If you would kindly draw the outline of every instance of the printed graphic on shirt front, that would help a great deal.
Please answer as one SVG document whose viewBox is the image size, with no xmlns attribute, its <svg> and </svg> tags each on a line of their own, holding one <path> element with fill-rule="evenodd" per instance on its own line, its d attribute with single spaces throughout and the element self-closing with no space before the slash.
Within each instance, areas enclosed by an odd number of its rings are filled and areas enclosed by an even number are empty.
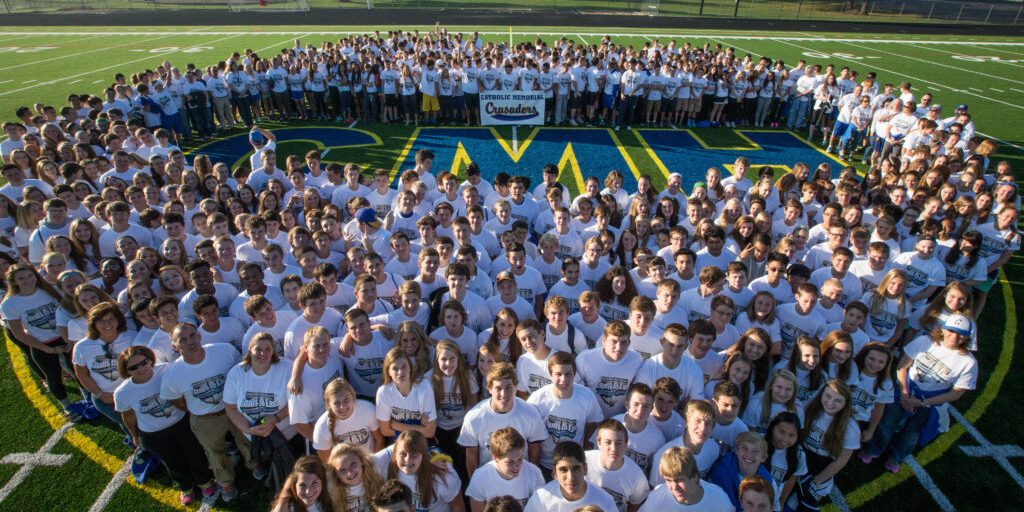
<svg viewBox="0 0 1024 512">
<path fill-rule="evenodd" d="M 202 402 L 213 405 L 221 403 L 224 385 L 226 378 L 225 374 L 220 374 L 198 381 L 191 383 L 192 394 Z"/>
<path fill-rule="evenodd" d="M 95 356 L 93 363 L 89 366 L 92 372 L 101 376 L 108 381 L 116 381 L 119 377 L 117 370 L 117 362 L 116 358 L 107 358 L 105 355 L 102 354 Z"/>
<path fill-rule="evenodd" d="M 370 437 L 370 433 L 367 429 L 363 428 L 357 430 L 343 433 L 339 435 L 332 435 L 332 439 L 335 445 L 345 443 L 357 446 L 362 446 L 368 442 Z"/>
<path fill-rule="evenodd" d="M 443 393 L 439 406 L 439 411 L 444 417 L 450 419 L 455 417 L 459 412 L 463 410 L 463 401 L 460 393 Z"/>
<path fill-rule="evenodd" d="M 625 502 L 623 494 L 607 487 L 601 486 L 601 488 L 611 496 L 617 506 L 618 510 L 625 510 Z"/>
<path fill-rule="evenodd" d="M 629 386 L 629 380 L 610 376 L 602 376 L 594 390 L 597 395 L 607 406 L 612 407 L 623 402 L 624 398 Z"/>
<path fill-rule="evenodd" d="M 253 391 L 247 391 L 242 404 L 239 404 L 239 410 L 248 417 L 254 419 L 258 419 L 276 413 L 279 409 L 276 400 L 276 394 Z"/>
<path fill-rule="evenodd" d="M 918 381 L 924 384 L 931 383 L 939 383 L 948 382 L 950 376 L 952 372 L 951 368 L 930 353 L 926 352 L 916 356 L 914 363 Z"/>
<path fill-rule="evenodd" d="M 414 422 L 418 423 L 422 414 L 420 411 L 410 410 L 398 407 L 391 407 L 391 416 L 393 420 L 405 423 Z"/>
<path fill-rule="evenodd" d="M 148 397 L 143 398 L 140 402 L 140 413 L 159 418 L 166 418 L 171 416 L 173 404 L 160 398 L 159 392 Z"/>
<path fill-rule="evenodd" d="M 55 313 L 58 306 L 54 303 L 49 303 L 39 307 L 30 309 L 26 311 L 26 316 L 28 324 L 39 329 L 52 330 L 56 329 L 56 320 Z"/>
<path fill-rule="evenodd" d="M 355 373 L 364 381 L 372 384 L 379 383 L 382 376 L 383 358 L 358 358 L 355 368 Z"/>
<path fill-rule="evenodd" d="M 531 374 L 529 377 L 528 386 L 529 392 L 532 393 L 538 389 L 542 387 L 552 383 L 551 379 L 543 375 L 535 374 Z"/>
<path fill-rule="evenodd" d="M 650 464 L 651 454 L 645 454 L 630 448 L 626 448 L 625 456 L 629 458 L 635 462 L 639 467 L 646 470 Z"/>
<path fill-rule="evenodd" d="M 576 419 L 562 417 L 551 414 L 546 418 L 546 426 L 552 442 L 556 444 L 563 441 L 571 441 L 575 439 L 578 429 L 578 425 Z"/>
</svg>

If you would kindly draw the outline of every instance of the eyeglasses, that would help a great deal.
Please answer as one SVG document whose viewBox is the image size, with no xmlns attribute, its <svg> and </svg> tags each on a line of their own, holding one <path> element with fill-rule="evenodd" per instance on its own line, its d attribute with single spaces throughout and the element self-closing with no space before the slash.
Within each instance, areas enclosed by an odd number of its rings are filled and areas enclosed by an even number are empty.
<svg viewBox="0 0 1024 512">
<path fill-rule="evenodd" d="M 129 366 L 125 366 L 127 371 L 134 371 L 147 365 L 153 361 L 149 358 L 145 358 L 137 364 Z"/>
</svg>

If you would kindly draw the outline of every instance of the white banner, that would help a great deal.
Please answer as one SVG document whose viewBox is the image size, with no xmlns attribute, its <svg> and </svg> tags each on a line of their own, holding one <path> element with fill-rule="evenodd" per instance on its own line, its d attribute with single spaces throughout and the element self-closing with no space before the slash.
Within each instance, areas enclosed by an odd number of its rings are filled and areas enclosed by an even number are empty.
<svg viewBox="0 0 1024 512">
<path fill-rule="evenodd" d="M 480 108 L 481 124 L 486 125 L 543 125 L 545 116 L 545 100 L 543 92 L 511 91 L 487 91 L 480 93 Z"/>
</svg>

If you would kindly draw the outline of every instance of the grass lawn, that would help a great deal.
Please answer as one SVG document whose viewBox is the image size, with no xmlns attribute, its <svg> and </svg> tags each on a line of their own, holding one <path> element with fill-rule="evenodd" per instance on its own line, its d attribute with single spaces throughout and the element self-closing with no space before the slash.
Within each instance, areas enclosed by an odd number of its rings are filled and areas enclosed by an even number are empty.
<svg viewBox="0 0 1024 512">
<path fill-rule="evenodd" d="M 597 43 L 603 34 L 611 34 L 614 41 L 639 47 L 654 39 L 719 44 L 756 56 L 765 55 L 794 64 L 798 59 L 877 73 L 881 82 L 911 81 L 917 93 L 931 92 L 950 116 L 957 103 L 968 103 L 981 137 L 1002 140 L 996 160 L 1009 159 L 1017 169 L 1024 169 L 1024 130 L 1020 123 L 1024 106 L 1024 39 L 996 35 L 972 39 L 884 34 L 757 33 L 693 31 L 607 29 L 566 29 L 564 36 L 584 43 Z M 291 45 L 295 37 L 314 44 L 346 32 L 368 32 L 371 27 L 265 27 L 249 30 L 236 27 L 157 28 L 127 27 L 12 28 L 0 35 L 0 120 L 11 120 L 17 107 L 38 102 L 62 106 L 68 92 L 100 92 L 117 72 L 130 73 L 153 67 L 168 59 L 175 66 L 212 64 L 233 51 L 249 48 L 267 56 Z M 1024 438 L 1024 414 L 1017 405 L 1024 383 L 1014 377 L 1024 364 L 1013 344 L 1021 339 L 1015 321 L 1024 302 L 1024 259 L 1016 257 L 1006 265 L 1007 284 L 994 286 L 981 322 L 981 350 L 977 353 L 982 373 L 977 390 L 966 395 L 956 407 L 994 445 L 1013 444 Z M 71 455 L 63 465 L 35 467 L 18 485 L 0 491 L 0 511 L 32 509 L 71 511 L 90 510 L 129 453 L 109 425 L 99 421 L 73 428 L 55 443 L 51 453 Z M 980 444 L 961 427 L 956 426 L 917 457 L 937 489 L 956 510 L 1009 509 L 1024 501 L 1024 489 L 990 457 L 968 457 L 959 447 Z M 38 450 L 64 421 L 53 416 L 55 405 L 28 374 L 20 352 L 0 349 L 0 456 Z M 882 475 L 881 465 L 864 466 L 854 459 L 836 481 L 852 510 L 936 510 L 935 496 L 905 467 L 900 479 Z M 358 123 L 355 128 L 376 133 L 382 144 L 356 148 L 332 147 L 324 160 L 342 163 L 353 161 L 368 169 L 392 169 L 414 131 L 413 127 Z M 171 508 L 176 498 L 166 474 L 155 477 L 156 486 L 112 485 L 108 510 L 129 511 Z M 639 171 L 651 173 L 660 188 L 665 178 L 645 147 L 645 132 L 615 132 L 623 150 Z M 242 497 L 227 510 L 266 509 L 271 492 L 241 477 Z M 727 129 L 698 129 L 693 134 L 712 147 L 746 146 L 739 134 Z M 555 39 L 551 28 L 513 27 L 513 42 Z M 503 127 L 496 129 L 503 141 L 524 143 L 528 130 Z M 486 40 L 509 41 L 509 27 L 478 27 Z M 301 153 L 316 147 L 312 142 L 283 142 L 278 154 Z M 21 466 L 0 462 L 0 485 L 9 484 Z M 1020 458 L 1009 460 L 1019 473 L 1024 467 Z M 266 123 L 272 129 L 304 124 Z M 576 183 L 567 173 L 564 181 L 575 192 Z M 999 496 L 998 501 L 979 500 L 977 496 Z M 471 27 L 449 27 L 453 31 L 473 31 Z"/>
</svg>

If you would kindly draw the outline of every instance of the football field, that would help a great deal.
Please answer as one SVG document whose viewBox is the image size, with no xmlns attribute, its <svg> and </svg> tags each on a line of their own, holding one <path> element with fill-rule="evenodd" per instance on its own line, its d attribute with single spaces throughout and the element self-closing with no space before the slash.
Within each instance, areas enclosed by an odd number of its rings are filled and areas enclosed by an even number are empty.
<svg viewBox="0 0 1024 512">
<path fill-rule="evenodd" d="M 738 155 L 749 156 L 753 165 L 787 167 L 800 160 L 814 167 L 826 160 L 836 173 L 844 163 L 822 151 L 819 140 L 809 142 L 790 132 L 761 129 L 676 129 L 634 126 L 634 131 L 613 131 L 607 128 L 461 128 L 371 124 L 293 123 L 267 123 L 280 139 L 279 157 L 316 148 L 327 162 L 356 162 L 366 169 L 387 168 L 393 175 L 409 167 L 414 150 L 429 146 L 438 156 L 433 170 L 461 172 L 468 161 L 479 161 L 486 177 L 500 171 L 531 175 L 537 184 L 544 162 L 558 163 L 563 181 L 575 195 L 588 175 L 602 177 L 613 167 L 624 171 L 627 189 L 640 174 L 650 174 L 659 189 L 670 171 L 683 173 L 685 191 L 712 165 L 726 169 Z M 798 60 L 867 72 L 876 71 L 880 83 L 910 81 L 917 96 L 930 91 L 949 117 L 958 103 L 967 104 L 982 139 L 994 139 L 1000 147 L 992 161 L 1010 160 L 1020 177 L 1024 171 L 1024 38 L 885 34 L 829 34 L 816 32 L 809 21 L 804 32 L 677 31 L 603 28 L 447 27 L 451 33 L 479 30 L 486 41 L 517 42 L 566 38 L 593 45 L 607 35 L 616 43 L 640 47 L 651 41 L 732 46 L 738 55 L 766 56 L 793 65 Z M 951 429 L 919 451 L 898 476 L 885 473 L 878 463 L 866 467 L 854 457 L 837 478 L 831 510 L 1020 510 L 1024 505 L 1024 410 L 1018 405 L 1024 393 L 1024 360 L 1014 347 L 1022 338 L 1016 322 L 1024 311 L 1024 259 L 1018 255 L 1005 265 L 1003 277 L 992 290 L 980 323 L 979 386 L 955 404 Z M 0 349 L 0 511 L 43 510 L 62 511 L 181 509 L 170 479 L 163 471 L 143 486 L 136 485 L 124 463 L 130 452 L 110 425 L 100 420 L 71 427 L 14 346 L 5 341 Z M 266 57 L 293 46 L 296 38 L 319 47 L 321 41 L 393 27 L 211 27 L 5 27 L 0 34 L 0 121 L 14 120 L 14 109 L 39 103 L 62 107 L 69 93 L 99 94 L 119 71 L 127 75 L 168 62 L 183 69 L 188 62 L 204 67 L 249 48 Z M 245 159 L 249 145 L 239 129 L 201 147 L 184 148 L 232 164 Z M 239 499 L 219 510 L 267 510 L 272 493 L 239 471 Z"/>
</svg>

